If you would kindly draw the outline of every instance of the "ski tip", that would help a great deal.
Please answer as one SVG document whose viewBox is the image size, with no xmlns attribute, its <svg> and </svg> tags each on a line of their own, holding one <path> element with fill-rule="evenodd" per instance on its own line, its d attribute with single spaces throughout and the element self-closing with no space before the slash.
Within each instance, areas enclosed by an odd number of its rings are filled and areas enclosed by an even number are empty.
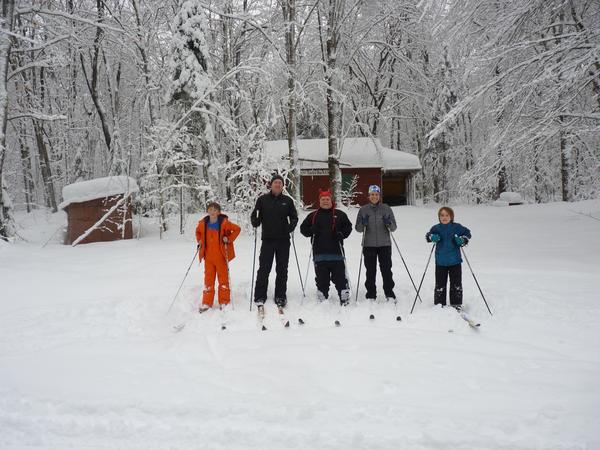
<svg viewBox="0 0 600 450">
<path fill-rule="evenodd" d="M 375 317 L 372 313 L 369 317 L 370 320 L 374 320 L 375 318 Z"/>
<path fill-rule="evenodd" d="M 285 328 L 289 328 L 290 326 L 290 322 L 288 321 L 286 321 L 284 325 Z"/>
<path fill-rule="evenodd" d="M 400 322 L 402 320 L 401 316 L 398 315 L 396 318 L 396 321 Z"/>
<path fill-rule="evenodd" d="M 267 330 L 266 326 L 263 325 L 262 327 L 262 331 L 266 331 Z"/>
<path fill-rule="evenodd" d="M 339 327 L 341 324 L 339 320 L 336 320 L 334 323 L 336 327 Z"/>
<path fill-rule="evenodd" d="M 299 317 L 298 322 L 300 325 L 304 325 L 305 323 L 303 319 L 301 317 L 300 319 Z"/>
</svg>

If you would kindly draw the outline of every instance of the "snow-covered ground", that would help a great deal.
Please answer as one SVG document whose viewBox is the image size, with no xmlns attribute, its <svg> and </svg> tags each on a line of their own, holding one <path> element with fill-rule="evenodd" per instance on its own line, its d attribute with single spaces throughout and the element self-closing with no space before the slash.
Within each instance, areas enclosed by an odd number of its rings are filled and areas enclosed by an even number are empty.
<svg viewBox="0 0 600 450">
<path fill-rule="evenodd" d="M 304 306 L 293 253 L 290 260 L 289 289 L 291 327 L 285 330 L 278 321 L 273 304 L 268 303 L 268 332 L 258 331 L 255 314 L 248 311 L 252 261 L 253 236 L 242 235 L 236 243 L 237 258 L 231 264 L 235 310 L 228 315 L 228 330 L 220 331 L 220 313 L 194 314 L 202 289 L 202 270 L 195 264 L 169 316 L 165 314 L 195 250 L 192 219 L 186 235 L 169 234 L 162 242 L 148 224 L 140 240 L 82 245 L 74 248 L 60 244 L 56 236 L 42 246 L 65 219 L 62 214 L 20 216 L 21 234 L 27 241 L 0 245 L 0 448 L 8 449 L 482 449 L 599 449 L 600 437 L 600 222 L 584 214 L 600 217 L 600 201 L 496 208 L 494 206 L 456 207 L 457 221 L 471 228 L 474 237 L 466 252 L 494 314 L 489 316 L 465 263 L 463 269 L 466 305 L 483 326 L 474 331 L 451 310 L 432 307 L 433 268 L 425 278 L 422 303 L 409 315 L 415 292 L 395 249 L 394 268 L 398 306 L 360 302 L 341 315 L 342 328 L 332 326 L 339 308 L 315 303 L 314 275 L 311 269 Z M 417 284 L 431 248 L 422 237 L 437 218 L 434 207 L 399 207 L 394 209 L 400 227 L 395 236 Z M 360 236 L 353 232 L 346 244 L 352 286 L 358 275 Z M 303 277 L 308 262 L 308 241 L 296 232 L 296 244 Z M 188 320 L 182 332 L 174 334 L 172 326 Z M 302 328 L 296 324 L 299 316 L 307 322 Z"/>
</svg>

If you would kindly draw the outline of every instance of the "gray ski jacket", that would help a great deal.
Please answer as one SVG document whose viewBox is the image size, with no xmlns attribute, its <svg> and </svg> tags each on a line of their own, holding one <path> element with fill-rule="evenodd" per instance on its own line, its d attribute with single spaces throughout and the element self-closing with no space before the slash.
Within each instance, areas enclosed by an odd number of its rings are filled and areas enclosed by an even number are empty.
<svg viewBox="0 0 600 450">
<path fill-rule="evenodd" d="M 366 228 L 363 244 L 364 247 L 380 247 L 391 246 L 390 232 L 396 231 L 397 226 L 393 211 L 388 205 L 380 202 L 374 205 L 370 203 L 361 207 L 358 213 L 355 226 L 355 230 L 362 233 L 365 227 L 362 223 L 363 217 L 368 217 L 368 224 Z M 384 217 L 389 217 L 391 221 L 389 228 L 384 224 Z"/>
</svg>

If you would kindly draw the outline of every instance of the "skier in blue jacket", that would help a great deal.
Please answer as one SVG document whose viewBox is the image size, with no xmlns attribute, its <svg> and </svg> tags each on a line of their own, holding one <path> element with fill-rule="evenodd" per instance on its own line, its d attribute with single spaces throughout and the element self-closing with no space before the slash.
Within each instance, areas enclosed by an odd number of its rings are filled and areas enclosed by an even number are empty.
<svg viewBox="0 0 600 450">
<path fill-rule="evenodd" d="M 460 247 L 466 246 L 471 238 L 471 233 L 469 229 L 454 221 L 454 211 L 449 207 L 441 207 L 438 212 L 439 223 L 433 226 L 425 236 L 427 241 L 435 243 L 436 274 L 435 272 L 436 282 L 434 296 L 434 304 L 446 305 L 446 287 L 449 276 L 450 282 L 450 305 L 460 310 L 462 305 L 462 274 L 461 265 L 462 261 Z"/>
</svg>

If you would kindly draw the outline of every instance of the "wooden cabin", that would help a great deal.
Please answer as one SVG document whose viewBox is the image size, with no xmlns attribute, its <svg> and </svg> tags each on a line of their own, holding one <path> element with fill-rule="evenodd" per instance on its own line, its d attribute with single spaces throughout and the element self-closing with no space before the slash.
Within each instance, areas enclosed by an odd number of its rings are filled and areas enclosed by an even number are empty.
<svg viewBox="0 0 600 450">
<path fill-rule="evenodd" d="M 347 192 L 355 179 L 356 181 L 352 203 L 363 204 L 367 202 L 368 185 L 375 184 L 382 188 L 382 201 L 390 205 L 415 205 L 414 175 L 422 169 L 419 159 L 416 155 L 383 147 L 378 139 L 366 138 L 347 138 L 341 141 L 342 149 L 340 163 L 342 178 L 342 190 Z M 327 139 L 298 139 L 298 146 L 301 177 L 301 196 L 305 205 L 316 205 L 319 189 L 329 188 L 328 162 L 328 146 Z M 267 141 L 265 148 L 266 157 L 274 161 L 288 160 L 288 140 Z"/>
<path fill-rule="evenodd" d="M 63 201 L 59 207 L 67 212 L 68 220 L 68 226 L 65 244 L 73 244 L 112 241 L 122 239 L 129 239 L 133 238 L 132 215 L 132 195 L 139 190 L 135 179 L 125 176 L 113 176 L 74 183 L 66 186 L 62 189 Z"/>
</svg>

